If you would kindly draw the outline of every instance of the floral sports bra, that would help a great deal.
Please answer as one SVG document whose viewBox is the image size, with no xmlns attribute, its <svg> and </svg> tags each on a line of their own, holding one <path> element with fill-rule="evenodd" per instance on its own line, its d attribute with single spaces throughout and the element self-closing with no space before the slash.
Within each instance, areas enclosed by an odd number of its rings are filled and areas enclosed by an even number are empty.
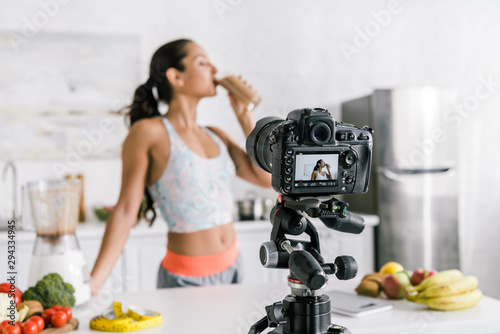
<svg viewBox="0 0 500 334">
<path fill-rule="evenodd" d="M 154 201 L 158 203 L 161 213 L 168 224 L 169 232 L 182 233 L 194 232 L 211 228 L 228 223 L 232 221 L 233 199 L 231 191 L 231 179 L 235 174 L 235 167 L 226 146 L 218 136 L 205 128 L 206 133 L 216 142 L 220 154 L 214 158 L 203 158 L 194 153 L 184 142 L 167 119 L 163 117 L 163 123 L 168 133 L 170 142 L 170 152 L 167 166 L 159 180 L 148 188 Z"/>
</svg>

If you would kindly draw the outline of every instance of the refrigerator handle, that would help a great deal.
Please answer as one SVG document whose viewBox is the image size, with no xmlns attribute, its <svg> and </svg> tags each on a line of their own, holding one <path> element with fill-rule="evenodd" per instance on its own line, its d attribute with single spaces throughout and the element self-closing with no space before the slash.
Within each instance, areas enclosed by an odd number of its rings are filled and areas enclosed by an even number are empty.
<svg viewBox="0 0 500 334">
<path fill-rule="evenodd" d="M 449 167 L 438 168 L 424 169 L 413 169 L 403 170 L 405 169 L 397 170 L 392 170 L 388 168 L 382 167 L 377 168 L 377 173 L 381 173 L 387 178 L 394 181 L 403 181 L 403 175 L 411 176 L 416 175 L 429 174 L 446 173 L 452 169 Z"/>
<path fill-rule="evenodd" d="M 378 167 L 377 172 L 383 174 L 384 177 L 391 180 L 400 182 L 403 178 L 398 174 L 388 169 L 384 168 L 379 168 Z"/>
</svg>

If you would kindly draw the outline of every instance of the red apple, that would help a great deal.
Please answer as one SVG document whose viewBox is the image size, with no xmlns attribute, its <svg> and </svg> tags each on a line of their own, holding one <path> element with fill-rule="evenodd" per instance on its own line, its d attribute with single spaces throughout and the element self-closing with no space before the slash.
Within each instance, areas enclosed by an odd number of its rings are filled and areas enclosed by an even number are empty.
<svg viewBox="0 0 500 334">
<path fill-rule="evenodd" d="M 414 286 L 418 285 L 424 280 L 425 276 L 425 270 L 421 268 L 418 269 L 413 271 L 413 273 L 410 279 L 412 285 Z"/>
<path fill-rule="evenodd" d="M 382 289 L 389 299 L 400 299 L 406 297 L 406 287 L 410 285 L 410 279 L 407 272 L 403 271 L 392 274 L 387 275 L 382 278 L 380 284 Z"/>
<path fill-rule="evenodd" d="M 415 286 L 416 286 L 422 283 L 423 280 L 427 278 L 432 276 L 438 272 L 434 270 L 425 270 L 421 268 L 420 268 L 416 270 L 415 270 L 412 275 L 410 279 L 412 285 Z"/>
</svg>

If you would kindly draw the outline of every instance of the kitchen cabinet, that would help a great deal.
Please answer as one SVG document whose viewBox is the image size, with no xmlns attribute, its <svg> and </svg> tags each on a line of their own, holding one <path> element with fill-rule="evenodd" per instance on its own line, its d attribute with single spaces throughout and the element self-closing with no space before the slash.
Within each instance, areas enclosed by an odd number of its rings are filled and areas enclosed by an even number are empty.
<svg viewBox="0 0 500 334">
<path fill-rule="evenodd" d="M 111 293 L 147 291 L 152 291 L 156 289 L 156 279 L 159 266 L 166 252 L 167 240 L 166 241 L 167 225 L 162 219 L 158 219 L 151 228 L 145 222 L 140 222 L 131 230 L 129 238 L 121 255 L 104 287 L 102 292 Z M 320 237 L 322 256 L 331 263 L 338 255 L 352 255 L 356 260 L 359 267 L 357 279 L 343 282 L 337 281 L 339 286 L 345 286 L 354 287 L 364 275 L 374 270 L 374 254 L 373 227 L 378 224 L 378 216 L 364 215 L 367 227 L 361 235 L 351 235 L 331 230 L 327 228 L 320 222 L 313 219 L 313 223 L 317 227 Z M 289 271 L 281 269 L 267 269 L 261 266 L 259 255 L 259 248 L 262 243 L 269 240 L 272 225 L 267 221 L 247 221 L 234 223 L 243 264 L 243 283 L 261 283 L 284 282 Z M 76 233 L 80 246 L 88 265 L 88 269 L 91 270 L 97 257 L 105 227 L 104 223 L 90 221 L 78 225 Z M 33 231 L 17 231 L 16 237 L 17 257 L 18 287 L 23 290 L 27 288 L 27 278 L 33 245 L 36 235 Z M 5 231 L 0 231 L 0 249 L 7 249 L 7 236 Z M 0 273 L 4 278 L 7 274 L 7 259 L 0 259 Z"/>
<path fill-rule="evenodd" d="M 15 235 L 16 253 L 16 286 L 25 291 L 28 287 L 28 277 L 31 260 L 31 256 L 36 236 L 35 231 L 28 231 L 18 230 Z M 77 236 L 80 247 L 87 261 L 88 269 L 90 272 L 98 254 L 102 236 L 104 231 L 104 224 L 90 223 L 89 226 L 80 225 L 77 231 Z M 124 277 L 123 266 L 123 257 L 120 257 L 104 287 L 108 292 L 115 293 L 126 291 L 122 277 Z M 5 255 L 0 261 L 0 280 L 3 281 L 8 277 L 6 273 L 11 271 L 7 269 L 7 256 Z M 7 231 L 0 231 L 0 247 L 2 255 L 8 253 L 3 251 L 7 249 Z"/>
<path fill-rule="evenodd" d="M 1 236 L 0 241 L 0 254 L 3 256 L 0 259 L 0 281 L 5 282 L 8 277 L 13 276 L 6 273 L 11 272 L 16 272 L 16 284 L 23 292 L 27 286 L 29 268 L 33 247 L 34 237 L 27 242 L 25 241 L 19 242 L 19 238 L 17 238 L 17 232 L 16 234 L 15 245 L 16 249 L 15 256 L 15 269 L 13 270 L 8 269 L 7 244 L 7 231 L 0 231 Z"/>
<path fill-rule="evenodd" d="M 157 274 L 160 264 L 166 253 L 166 232 L 165 234 L 150 236 L 140 236 L 129 239 L 127 243 L 122 256 L 124 259 L 123 265 L 124 279 L 124 291 L 151 291 L 156 289 Z"/>
<path fill-rule="evenodd" d="M 77 234 L 82 251 L 87 262 L 88 269 L 90 274 L 99 252 L 102 237 L 104 229 L 99 228 L 96 232 L 100 236 L 96 237 L 93 233 L 86 233 L 84 236 Z M 127 282 L 126 277 L 127 277 L 124 266 L 124 257 L 120 256 L 105 284 L 101 290 L 110 293 L 117 293 L 127 291 Z"/>
</svg>

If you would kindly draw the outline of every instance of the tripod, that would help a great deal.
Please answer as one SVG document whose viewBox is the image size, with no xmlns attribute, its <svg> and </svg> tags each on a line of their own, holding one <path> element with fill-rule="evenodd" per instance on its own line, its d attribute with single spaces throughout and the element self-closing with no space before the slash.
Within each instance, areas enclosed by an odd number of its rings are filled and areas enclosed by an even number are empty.
<svg viewBox="0 0 500 334">
<path fill-rule="evenodd" d="M 348 233 L 360 234 L 364 228 L 364 219 L 347 211 L 348 204 L 332 197 L 324 201 L 317 198 L 297 199 L 280 195 L 276 204 L 271 212 L 270 219 L 273 226 L 270 240 L 262 244 L 260 250 L 260 260 L 265 268 L 289 268 L 290 272 L 287 280 L 292 292 L 282 300 L 266 307 L 266 316 L 261 319 L 250 328 L 248 334 L 258 334 L 270 327 L 277 327 L 269 334 L 302 334 L 351 333 L 347 328 L 331 323 L 330 306 L 330 297 L 323 294 L 327 279 L 327 275 L 335 274 L 338 279 L 347 280 L 355 277 L 357 273 L 357 263 L 351 256 L 338 256 L 333 263 L 325 263 L 320 251 L 319 237 L 316 229 L 310 221 L 301 212 L 306 212 L 309 216 L 318 218 L 329 228 Z M 305 232 L 310 237 L 310 241 L 288 239 L 287 235 L 297 236 Z"/>
</svg>

